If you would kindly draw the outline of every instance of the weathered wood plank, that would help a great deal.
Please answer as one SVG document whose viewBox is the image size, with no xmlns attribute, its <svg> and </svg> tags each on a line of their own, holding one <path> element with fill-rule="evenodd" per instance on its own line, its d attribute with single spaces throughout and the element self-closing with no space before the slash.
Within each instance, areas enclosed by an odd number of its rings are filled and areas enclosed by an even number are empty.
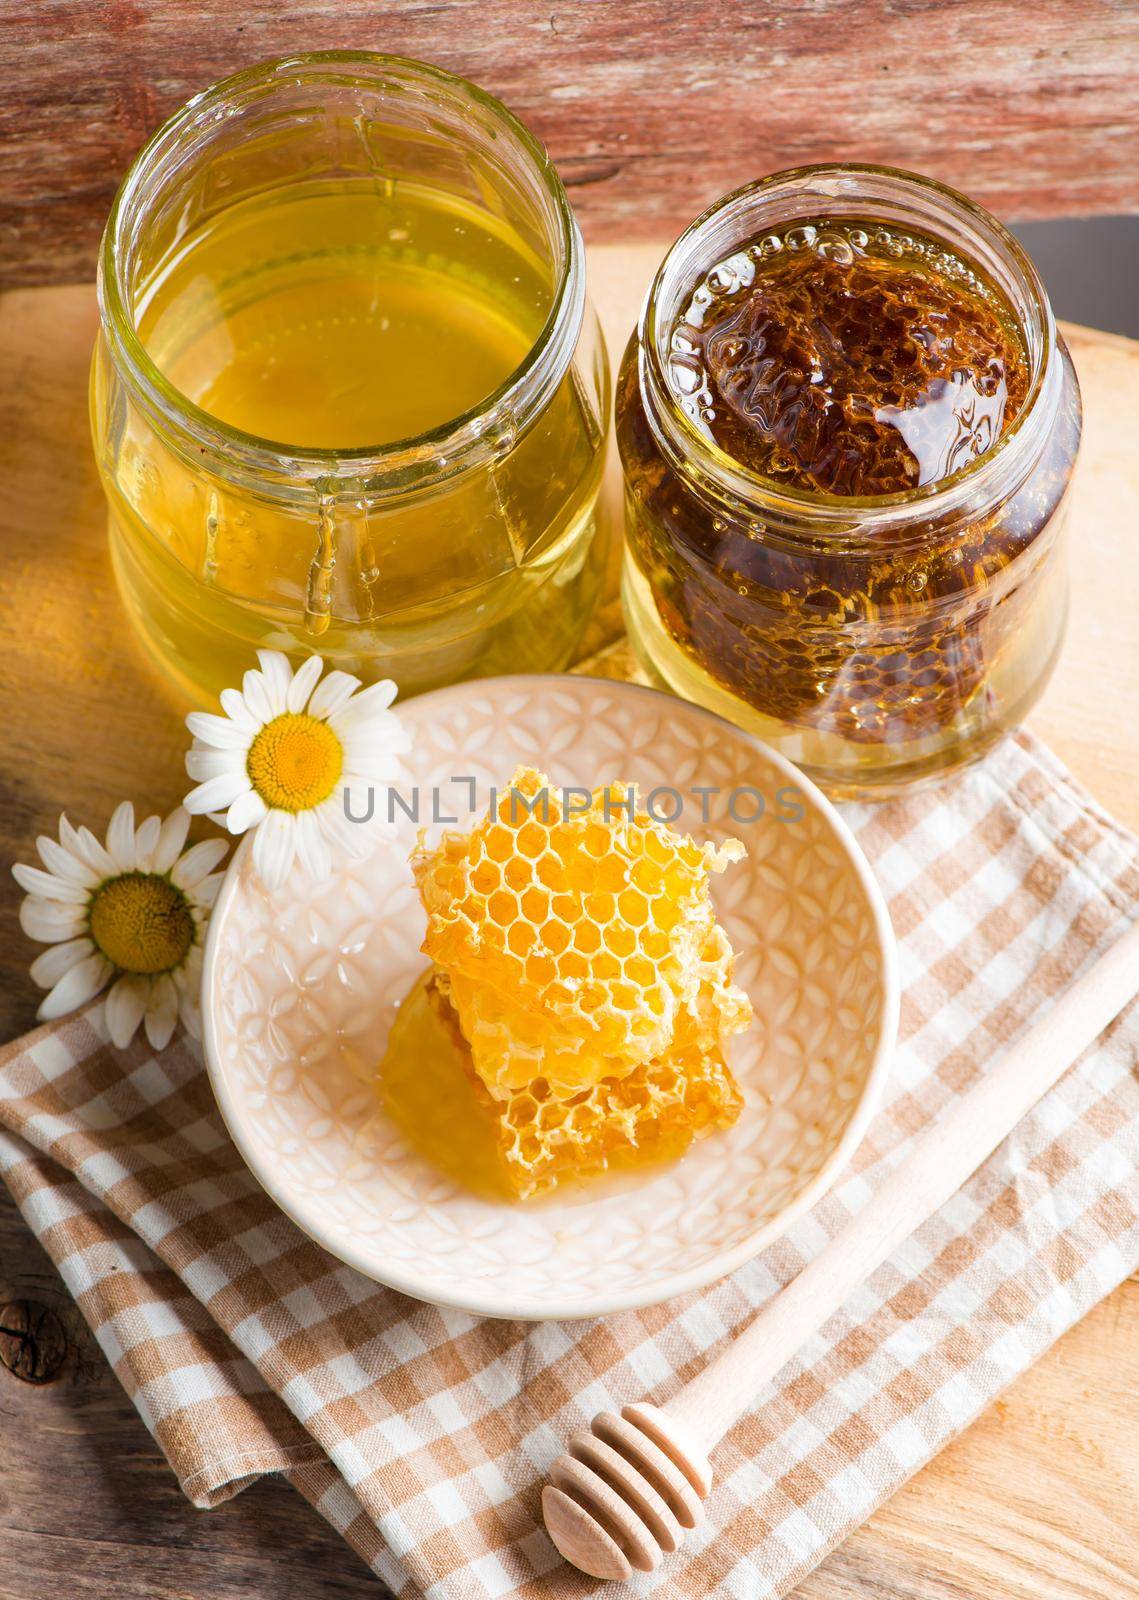
<svg viewBox="0 0 1139 1600">
<path fill-rule="evenodd" d="M 801 162 L 845 156 L 913 167 L 955 184 L 1013 218 L 1135 209 L 1139 204 L 1139 8 L 1127 0 L 953 0 L 745 0 L 553 0 L 543 8 L 498 0 L 404 0 L 380 7 L 366 0 L 313 0 L 233 6 L 230 0 L 34 0 L 0 6 L 0 58 L 5 82 L 0 114 L 0 284 L 67 282 L 91 277 L 97 241 L 116 183 L 147 134 L 194 91 L 252 61 L 303 50 L 349 47 L 391 51 L 428 59 L 471 77 L 505 99 L 548 143 L 591 238 L 671 236 L 715 197 L 757 175 Z"/>
<path fill-rule="evenodd" d="M 0 1600 L 48 1600 L 61 1594 L 75 1600 L 237 1600 L 253 1594 L 265 1600 L 382 1600 L 383 1590 L 335 1532 L 284 1482 L 264 1481 L 209 1514 L 193 1510 L 112 1372 L 51 1265 L 0 1184 L 0 1306 L 19 1300 L 50 1312 L 64 1332 L 67 1354 L 53 1381 L 36 1387 L 0 1365 Z"/>
</svg>

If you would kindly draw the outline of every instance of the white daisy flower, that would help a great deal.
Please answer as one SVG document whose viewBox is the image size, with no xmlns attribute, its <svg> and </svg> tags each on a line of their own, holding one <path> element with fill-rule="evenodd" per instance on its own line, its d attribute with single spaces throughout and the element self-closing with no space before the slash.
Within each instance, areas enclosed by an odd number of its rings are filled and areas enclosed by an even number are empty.
<svg viewBox="0 0 1139 1600">
<path fill-rule="evenodd" d="M 321 880 L 331 873 L 333 844 L 356 858 L 367 853 L 374 841 L 374 829 L 347 818 L 343 791 L 350 791 L 353 817 L 367 814 L 370 786 L 394 780 L 410 743 L 405 729 L 389 708 L 398 691 L 389 679 L 361 689 L 360 680 L 337 669 L 322 678 L 323 660 L 311 655 L 294 674 L 283 652 L 259 650 L 260 669 L 246 672 L 241 692 L 231 687 L 220 694 L 223 715 L 193 712 L 185 721 L 195 740 L 186 757 L 186 773 L 198 783 L 183 803 L 193 813 L 225 812 L 224 823 L 234 835 L 254 827 L 253 860 L 256 871 L 270 890 L 282 885 L 296 858 L 311 876 Z M 380 806 L 372 796 L 372 819 L 379 822 Z"/>
<path fill-rule="evenodd" d="M 112 1043 L 124 1049 L 142 1021 L 152 1048 L 162 1049 L 169 1040 L 180 1017 L 190 1035 L 199 1036 L 199 998 L 204 930 L 223 875 L 213 871 L 229 848 L 225 840 L 206 840 L 182 852 L 191 820 L 182 807 L 163 820 L 154 815 L 135 827 L 133 805 L 125 801 L 115 811 L 102 844 L 85 826 L 77 829 L 62 815 L 58 841 L 45 835 L 36 840 L 43 868 L 18 864 L 11 871 L 27 895 L 20 907 L 20 925 L 30 938 L 52 946 L 31 965 L 32 980 L 49 991 L 38 1010 L 40 1020 L 56 1019 L 80 1007 L 110 984 L 104 1016 Z"/>
</svg>

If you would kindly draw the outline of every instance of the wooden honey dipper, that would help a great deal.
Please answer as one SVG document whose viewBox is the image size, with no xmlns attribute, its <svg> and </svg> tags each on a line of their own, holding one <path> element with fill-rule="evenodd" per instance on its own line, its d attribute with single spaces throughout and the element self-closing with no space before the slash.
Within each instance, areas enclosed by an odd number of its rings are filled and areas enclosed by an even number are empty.
<svg viewBox="0 0 1139 1600">
<path fill-rule="evenodd" d="M 954 1194 L 1139 991 L 1139 921 L 1004 1054 L 990 1071 L 922 1134 L 865 1208 L 770 1302 L 715 1360 L 682 1388 L 664 1408 L 645 1403 L 626 1405 L 619 1416 L 602 1412 L 555 1463 L 542 1496 L 546 1528 L 560 1553 L 583 1572 L 602 1579 L 627 1579 L 634 1570 L 651 1571 L 703 1520 L 702 1503 L 713 1481 L 708 1455 L 750 1402 L 879 1265 Z"/>
</svg>

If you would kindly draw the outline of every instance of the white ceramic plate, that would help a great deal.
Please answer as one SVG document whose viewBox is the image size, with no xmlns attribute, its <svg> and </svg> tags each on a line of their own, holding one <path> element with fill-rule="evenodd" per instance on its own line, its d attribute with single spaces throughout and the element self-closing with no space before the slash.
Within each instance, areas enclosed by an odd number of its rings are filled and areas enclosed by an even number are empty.
<svg viewBox="0 0 1139 1600">
<path fill-rule="evenodd" d="M 881 894 L 849 829 L 810 781 L 750 735 L 677 698 L 633 685 L 571 676 L 518 676 L 465 683 L 416 698 L 399 708 L 413 738 L 403 796 L 417 785 L 426 822 L 438 788 L 438 813 L 472 825 L 471 782 L 480 816 L 492 785 L 505 785 L 519 763 L 539 767 L 557 784 L 592 786 L 614 779 L 678 791 L 686 809 L 676 825 L 702 838 L 741 837 L 748 857 L 713 881 L 714 900 L 738 958 L 736 977 L 752 998 L 757 1021 L 732 1044 L 731 1060 L 747 1100 L 736 1127 L 695 1144 L 685 1158 L 641 1183 L 532 1204 L 493 1204 L 464 1192 L 411 1150 L 382 1113 L 372 1077 L 398 1003 L 422 969 L 423 917 L 406 861 L 417 828 L 405 819 L 369 859 L 339 863 L 330 882 L 314 885 L 298 869 L 283 890 L 268 895 L 253 875 L 247 844 L 234 857 L 214 911 L 205 956 L 203 1011 L 206 1059 L 217 1100 L 232 1135 L 254 1174 L 285 1213 L 326 1248 L 360 1271 L 413 1296 L 490 1315 L 522 1318 L 583 1317 L 650 1304 L 714 1280 L 751 1258 L 824 1193 L 849 1159 L 876 1103 L 897 1027 L 896 946 Z M 677 801 L 661 793 L 653 804 L 665 816 Z"/>
</svg>

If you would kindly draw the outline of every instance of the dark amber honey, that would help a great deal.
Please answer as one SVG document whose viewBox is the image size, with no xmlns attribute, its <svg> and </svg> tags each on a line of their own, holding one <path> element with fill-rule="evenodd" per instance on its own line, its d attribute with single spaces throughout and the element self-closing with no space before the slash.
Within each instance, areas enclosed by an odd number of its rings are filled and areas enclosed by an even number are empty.
<svg viewBox="0 0 1139 1600">
<path fill-rule="evenodd" d="M 966 264 L 936 242 L 863 223 L 822 219 L 753 242 L 699 282 L 674 332 L 670 375 L 678 396 L 723 450 L 753 471 L 795 488 L 841 495 L 886 495 L 945 479 L 987 451 L 1019 410 L 1027 388 L 1027 356 L 1011 310 Z"/>
<path fill-rule="evenodd" d="M 658 306 L 659 383 L 654 393 L 644 327 L 627 354 L 618 392 L 618 433 L 628 492 L 625 604 L 633 644 L 654 675 L 759 732 L 837 792 L 886 791 L 980 753 L 1034 698 L 1058 647 L 1065 609 L 1059 511 L 1079 443 L 1079 395 L 1071 365 L 1043 303 L 1047 327 L 1032 326 L 993 273 L 945 238 L 864 215 L 801 214 L 790 225 L 745 235 L 682 282 L 672 311 Z"/>
</svg>

